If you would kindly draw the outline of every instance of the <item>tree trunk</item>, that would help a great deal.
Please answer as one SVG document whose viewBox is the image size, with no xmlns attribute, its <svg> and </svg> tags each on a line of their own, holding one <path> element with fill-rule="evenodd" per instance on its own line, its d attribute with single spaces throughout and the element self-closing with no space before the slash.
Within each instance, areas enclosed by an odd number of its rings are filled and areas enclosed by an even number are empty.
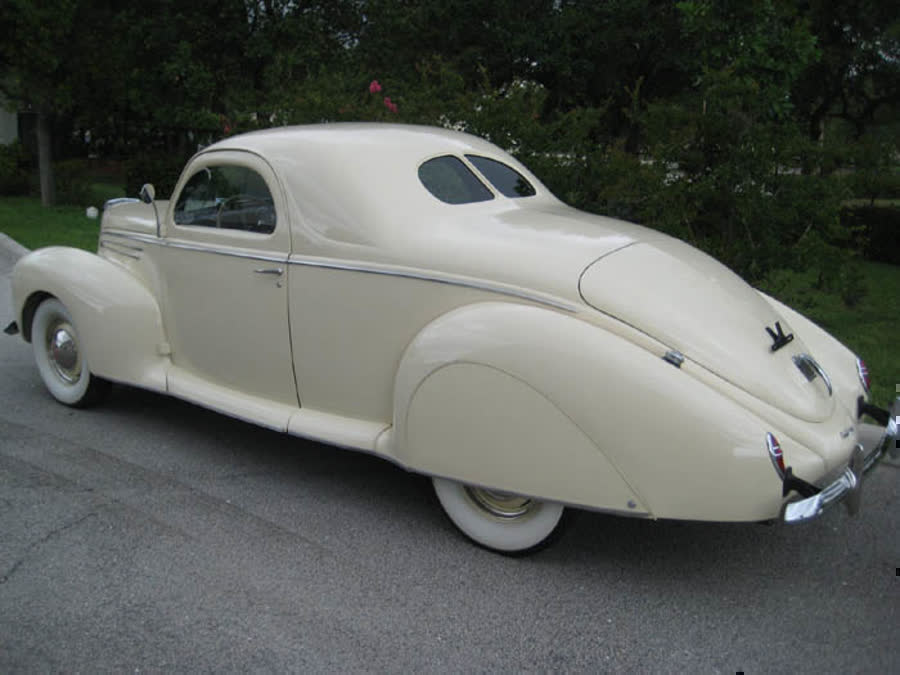
<svg viewBox="0 0 900 675">
<path fill-rule="evenodd" d="M 43 206 L 52 206 L 55 202 L 55 188 L 52 165 L 51 134 L 49 119 L 45 113 L 39 112 L 37 116 L 37 123 L 36 127 L 37 135 L 41 201 Z"/>
</svg>

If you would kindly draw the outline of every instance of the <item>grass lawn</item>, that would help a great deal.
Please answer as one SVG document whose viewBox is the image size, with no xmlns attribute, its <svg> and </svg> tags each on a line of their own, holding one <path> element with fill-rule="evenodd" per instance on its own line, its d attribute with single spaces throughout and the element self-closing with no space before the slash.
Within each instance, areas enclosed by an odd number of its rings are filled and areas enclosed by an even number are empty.
<svg viewBox="0 0 900 675">
<path fill-rule="evenodd" d="M 885 405 L 900 393 L 896 388 L 900 383 L 900 267 L 881 263 L 865 262 L 861 266 L 867 292 L 855 307 L 848 309 L 837 296 L 819 295 L 807 308 L 797 307 L 800 311 L 830 332 L 865 360 L 873 378 L 873 399 L 877 404 Z M 84 208 L 65 206 L 44 209 L 35 198 L 0 198 L 0 230 L 30 249 L 56 244 L 72 246 L 92 251 L 97 249 L 99 219 L 92 220 L 86 217 Z M 103 198 L 122 196 L 111 185 Z M 102 199 L 95 204 L 102 207 Z M 103 192 L 99 185 L 96 193 Z"/>
<path fill-rule="evenodd" d="M 107 200 L 126 196 L 122 185 L 118 182 L 101 181 L 92 184 L 93 200 L 93 205 L 100 209 Z M 138 195 L 130 195 L 135 197 Z"/>
<path fill-rule="evenodd" d="M 100 219 L 89 219 L 85 214 L 85 207 L 59 206 L 43 208 L 38 199 L 22 197 L 0 197 L 0 230 L 27 248 L 32 249 L 56 244 L 80 248 L 91 251 L 97 250 Z M 103 207 L 101 202 L 97 208 Z"/>
<path fill-rule="evenodd" d="M 872 396 L 875 404 L 886 405 L 900 394 L 896 386 L 900 384 L 900 267 L 883 263 L 863 262 L 861 266 L 867 292 L 855 307 L 849 308 L 835 295 L 822 295 L 811 309 L 798 309 L 841 341 L 864 359 L 872 376 L 873 386 Z"/>
</svg>

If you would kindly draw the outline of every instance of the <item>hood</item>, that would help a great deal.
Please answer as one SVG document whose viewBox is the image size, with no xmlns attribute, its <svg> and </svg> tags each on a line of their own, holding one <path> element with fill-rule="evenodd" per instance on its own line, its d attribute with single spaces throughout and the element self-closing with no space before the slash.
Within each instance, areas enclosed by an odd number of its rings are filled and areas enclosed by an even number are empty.
<svg viewBox="0 0 900 675">
<path fill-rule="evenodd" d="M 799 337 L 776 351 L 770 350 L 774 342 L 765 329 L 779 323 L 785 334 L 792 333 L 790 324 L 750 286 L 718 261 L 682 242 L 661 234 L 613 252 L 591 263 L 582 274 L 578 291 L 589 305 L 640 330 L 754 396 L 798 418 L 812 422 L 822 421 L 830 417 L 834 404 L 818 377 L 810 383 L 793 362 L 793 356 L 809 352 Z"/>
<path fill-rule="evenodd" d="M 114 229 L 119 230 L 124 230 L 151 235 L 156 235 L 157 223 L 156 216 L 152 205 L 144 203 L 136 199 L 123 198 L 108 201 L 104 207 L 101 225 L 102 230 Z M 169 204 L 168 200 L 156 200 L 156 207 L 159 212 L 160 219 L 164 219 Z"/>
</svg>

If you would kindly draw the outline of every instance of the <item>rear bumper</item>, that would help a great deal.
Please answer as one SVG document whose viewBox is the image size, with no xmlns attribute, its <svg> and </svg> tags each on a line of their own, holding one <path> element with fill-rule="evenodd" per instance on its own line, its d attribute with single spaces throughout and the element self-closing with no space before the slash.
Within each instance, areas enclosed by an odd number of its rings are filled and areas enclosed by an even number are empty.
<svg viewBox="0 0 900 675">
<path fill-rule="evenodd" d="M 859 433 L 860 443 L 854 451 L 847 466 L 837 478 L 822 488 L 818 488 L 796 478 L 788 470 L 784 484 L 785 494 L 795 489 L 804 498 L 786 504 L 783 509 L 782 519 L 789 523 L 802 522 L 819 516 L 827 507 L 843 501 L 852 515 L 858 510 L 864 473 L 873 468 L 884 455 L 889 452 L 895 457 L 898 452 L 898 415 L 900 415 L 900 398 L 897 398 L 886 413 L 887 424 L 884 428 L 869 424 L 861 424 Z"/>
</svg>

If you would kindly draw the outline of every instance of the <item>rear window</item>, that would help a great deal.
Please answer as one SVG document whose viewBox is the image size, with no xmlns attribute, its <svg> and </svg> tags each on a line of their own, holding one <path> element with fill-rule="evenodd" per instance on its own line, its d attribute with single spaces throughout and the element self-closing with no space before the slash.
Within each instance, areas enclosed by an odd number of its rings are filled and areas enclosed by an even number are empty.
<svg viewBox="0 0 900 675">
<path fill-rule="evenodd" d="M 466 155 L 466 157 L 500 193 L 507 197 L 514 198 L 532 196 L 536 194 L 535 188 L 517 171 L 511 167 L 499 161 L 485 157 L 474 155 Z"/>
<path fill-rule="evenodd" d="M 421 182 L 430 193 L 441 201 L 451 204 L 461 204 L 485 201 L 493 199 L 493 195 L 490 191 L 460 159 L 451 155 L 447 155 L 428 160 L 419 167 L 418 174 Z"/>
</svg>

